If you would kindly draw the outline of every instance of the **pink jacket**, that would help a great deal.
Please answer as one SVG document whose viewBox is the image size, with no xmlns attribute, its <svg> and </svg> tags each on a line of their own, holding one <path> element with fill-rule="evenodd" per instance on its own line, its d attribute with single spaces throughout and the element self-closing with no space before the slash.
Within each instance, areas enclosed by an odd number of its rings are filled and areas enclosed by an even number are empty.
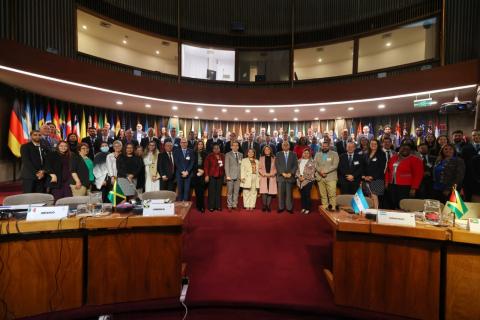
<svg viewBox="0 0 480 320">
<path fill-rule="evenodd" d="M 267 177 L 261 176 L 265 174 L 266 174 L 265 165 L 265 156 L 261 156 L 259 160 L 260 187 L 260 194 L 267 194 L 276 195 L 277 193 L 276 172 L 275 161 L 275 157 L 272 156 L 271 163 L 270 174 L 274 175 L 271 177 Z M 267 186 L 267 182 L 269 179 L 268 188 Z"/>
</svg>

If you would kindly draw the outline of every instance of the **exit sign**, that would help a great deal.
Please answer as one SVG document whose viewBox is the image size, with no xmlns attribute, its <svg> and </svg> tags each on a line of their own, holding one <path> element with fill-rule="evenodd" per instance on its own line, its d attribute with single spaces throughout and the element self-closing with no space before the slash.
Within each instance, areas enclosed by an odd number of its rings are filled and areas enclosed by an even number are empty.
<svg viewBox="0 0 480 320">
<path fill-rule="evenodd" d="M 428 107 L 436 103 L 436 102 L 433 101 L 432 98 L 428 98 L 426 99 L 422 99 L 414 100 L 414 108 L 421 108 Z"/>
</svg>

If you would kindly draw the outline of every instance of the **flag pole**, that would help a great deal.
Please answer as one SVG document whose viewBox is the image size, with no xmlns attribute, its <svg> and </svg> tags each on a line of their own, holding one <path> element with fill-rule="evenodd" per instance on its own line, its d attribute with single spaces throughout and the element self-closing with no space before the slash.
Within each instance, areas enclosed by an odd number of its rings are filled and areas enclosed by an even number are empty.
<svg viewBox="0 0 480 320">
<path fill-rule="evenodd" d="M 456 225 L 456 215 L 453 211 L 452 209 L 451 212 L 453 215 L 453 227 L 457 226 Z M 456 190 L 457 185 L 455 183 L 452 187 L 452 192 L 453 194 Z"/>
</svg>

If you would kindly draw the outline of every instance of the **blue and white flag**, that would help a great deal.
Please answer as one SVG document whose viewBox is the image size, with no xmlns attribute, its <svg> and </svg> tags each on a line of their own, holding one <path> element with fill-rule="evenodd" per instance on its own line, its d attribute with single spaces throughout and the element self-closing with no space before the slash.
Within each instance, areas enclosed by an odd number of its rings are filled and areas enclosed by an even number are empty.
<svg viewBox="0 0 480 320">
<path fill-rule="evenodd" d="M 361 186 L 354 195 L 352 199 L 352 200 L 351 204 L 353 208 L 355 213 L 358 214 L 361 212 L 363 212 L 367 209 L 369 209 L 369 207 L 365 197 L 361 188 Z"/>
</svg>

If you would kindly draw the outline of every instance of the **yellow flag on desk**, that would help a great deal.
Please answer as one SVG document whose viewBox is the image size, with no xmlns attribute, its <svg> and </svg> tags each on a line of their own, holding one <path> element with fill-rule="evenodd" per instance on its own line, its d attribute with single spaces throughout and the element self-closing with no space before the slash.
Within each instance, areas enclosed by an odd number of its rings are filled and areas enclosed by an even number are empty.
<svg viewBox="0 0 480 320">
<path fill-rule="evenodd" d="M 120 202 L 126 199 L 126 197 L 123 192 L 123 191 L 119 185 L 118 184 L 116 179 L 112 190 L 109 192 L 108 197 L 109 201 L 112 203 L 114 207 L 117 205 L 117 197 L 121 199 Z"/>
</svg>

